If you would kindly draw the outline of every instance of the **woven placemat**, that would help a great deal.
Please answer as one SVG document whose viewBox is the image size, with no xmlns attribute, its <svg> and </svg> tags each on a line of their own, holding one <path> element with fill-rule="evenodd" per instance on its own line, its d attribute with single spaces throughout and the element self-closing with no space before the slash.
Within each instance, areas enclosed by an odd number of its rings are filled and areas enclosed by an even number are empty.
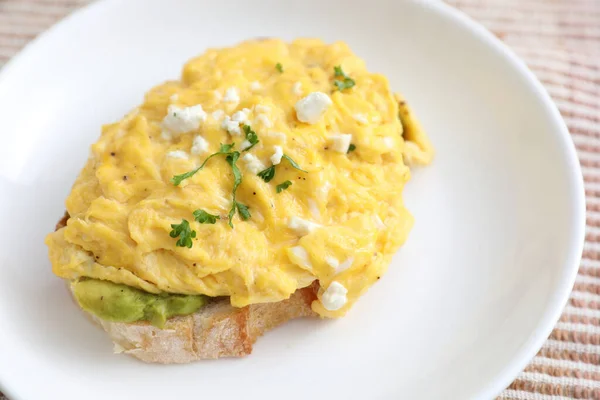
<svg viewBox="0 0 600 400">
<path fill-rule="evenodd" d="M 448 0 L 449 3 L 462 10 L 491 30 L 521 56 L 544 84 L 559 108 L 569 128 L 580 158 L 586 186 L 587 220 L 584 254 L 573 292 L 559 322 L 539 353 L 511 385 L 500 395 L 499 399 L 540 400 L 581 399 L 600 399 L 600 0 Z M 5 63 L 30 40 L 74 9 L 85 4 L 89 0 L 0 0 L 0 66 Z M 7 400 L 1 393 L 0 400 Z"/>
</svg>

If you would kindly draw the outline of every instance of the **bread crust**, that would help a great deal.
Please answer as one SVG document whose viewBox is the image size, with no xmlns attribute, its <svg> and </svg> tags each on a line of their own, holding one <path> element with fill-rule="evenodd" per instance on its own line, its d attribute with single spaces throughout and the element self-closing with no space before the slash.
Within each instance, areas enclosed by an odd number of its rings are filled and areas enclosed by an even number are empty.
<svg viewBox="0 0 600 400">
<path fill-rule="evenodd" d="M 250 354 L 257 339 L 266 332 L 294 318 L 317 316 L 311 309 L 311 304 L 316 298 L 317 284 L 313 282 L 311 286 L 298 290 L 288 300 L 272 303 L 255 304 L 241 308 L 232 307 L 226 298 L 214 300 L 193 314 L 170 318 L 163 329 L 158 328 L 145 321 L 133 323 L 123 323 L 106 321 L 86 312 L 88 316 L 105 330 L 115 344 L 115 352 L 128 354 L 148 363 L 159 363 L 163 364 L 186 363 L 203 359 L 215 359 L 223 357 L 241 357 Z"/>
<path fill-rule="evenodd" d="M 312 302 L 317 299 L 318 284 L 315 280 L 310 286 L 296 291 L 289 299 L 278 302 L 255 304 L 240 308 L 231 306 L 228 298 L 213 299 L 208 304 L 192 314 L 168 319 L 163 330 L 145 321 L 130 323 L 111 322 L 101 319 L 90 313 L 85 313 L 106 331 L 115 345 L 115 352 L 128 354 L 148 363 L 159 363 L 163 364 L 186 363 L 203 359 L 215 359 L 223 357 L 241 357 L 250 354 L 257 339 L 266 332 L 292 319 L 304 317 L 313 317 L 317 315 L 311 308 Z M 66 212 L 56 226 L 57 230 L 66 226 L 69 216 Z"/>
</svg>

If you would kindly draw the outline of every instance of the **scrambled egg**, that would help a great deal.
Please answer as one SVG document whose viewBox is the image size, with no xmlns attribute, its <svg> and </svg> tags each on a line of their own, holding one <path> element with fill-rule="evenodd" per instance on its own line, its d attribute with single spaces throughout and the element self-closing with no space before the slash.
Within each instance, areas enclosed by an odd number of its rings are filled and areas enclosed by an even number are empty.
<svg viewBox="0 0 600 400">
<path fill-rule="evenodd" d="M 294 291 L 318 279 L 321 289 L 312 308 L 323 317 L 342 317 L 352 304 L 384 274 L 392 256 L 406 239 L 414 220 L 403 205 L 402 192 L 410 174 L 404 159 L 427 164 L 431 158 L 431 146 L 407 108 L 404 122 L 413 137 L 406 143 L 399 117 L 404 101 L 394 97 L 384 76 L 367 72 L 363 61 L 354 55 L 345 43 L 326 44 L 318 40 L 303 39 L 287 44 L 279 40 L 250 41 L 231 48 L 210 50 L 186 64 L 180 81 L 165 82 L 148 92 L 142 105 L 119 122 L 105 126 L 67 200 L 68 225 L 46 237 L 54 273 L 71 281 L 85 276 L 127 285 L 152 293 L 204 294 L 210 296 L 230 296 L 233 306 L 287 299 Z M 237 163 L 243 178 L 236 192 L 236 200 L 248 207 L 251 217 L 243 221 L 237 212 L 232 219 L 233 229 L 228 223 L 234 182 L 233 169 L 224 156 L 214 156 L 202 170 L 175 186 L 171 178 L 195 169 L 222 144 L 234 143 L 241 155 Z M 191 247 L 179 247 L 170 232 L 185 219 L 191 228 L 196 233 Z M 193 212 L 199 209 L 220 217 L 214 224 L 196 222 Z M 259 142 L 246 152 L 244 125 L 256 132 Z M 268 182 L 256 174 L 276 163 L 275 176 Z M 321 102 L 310 102 L 310 94 L 322 93 Z M 299 112 L 310 114 L 310 122 L 300 122 Z M 294 167 L 282 154 L 294 161 L 306 173 Z M 355 84 L 341 86 L 348 78 Z M 344 75 L 334 73 L 339 65 Z"/>
</svg>

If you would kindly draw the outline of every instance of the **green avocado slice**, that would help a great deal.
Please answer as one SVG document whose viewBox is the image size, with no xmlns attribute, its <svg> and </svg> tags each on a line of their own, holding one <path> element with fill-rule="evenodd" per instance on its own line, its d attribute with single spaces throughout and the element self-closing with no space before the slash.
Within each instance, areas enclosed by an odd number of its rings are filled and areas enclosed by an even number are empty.
<svg viewBox="0 0 600 400">
<path fill-rule="evenodd" d="M 153 294 L 126 285 L 95 279 L 84 279 L 72 283 L 73 293 L 79 305 L 85 310 L 107 321 L 130 323 L 138 321 L 148 321 L 156 327 L 163 328 L 167 319 L 174 316 L 192 314 L 207 303 L 208 297 L 203 295 L 186 295 L 165 293 L 161 294 Z"/>
</svg>

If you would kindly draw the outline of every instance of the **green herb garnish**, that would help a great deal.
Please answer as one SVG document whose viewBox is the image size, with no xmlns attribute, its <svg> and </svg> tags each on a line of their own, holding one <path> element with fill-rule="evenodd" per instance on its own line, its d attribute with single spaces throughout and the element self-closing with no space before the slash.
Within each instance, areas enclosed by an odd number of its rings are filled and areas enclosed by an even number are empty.
<svg viewBox="0 0 600 400">
<path fill-rule="evenodd" d="M 199 209 L 193 212 L 196 221 L 202 224 L 215 224 L 217 219 L 220 219 L 220 216 L 214 215 L 211 214 L 203 210 Z"/>
<path fill-rule="evenodd" d="M 200 169 L 203 169 L 200 167 L 194 170 L 190 171 L 189 171 L 183 174 L 173 176 L 170 181 L 176 186 L 178 186 L 182 181 L 191 177 L 197 173 Z"/>
<path fill-rule="evenodd" d="M 271 165 L 273 166 L 269 167 L 264 170 L 259 172 L 257 175 L 261 178 L 266 182 L 269 182 L 274 178 L 275 174 L 275 169 L 276 165 Z M 292 167 L 303 172 L 308 172 L 304 170 L 290 157 L 284 154 L 281 158 L 288 160 Z"/>
<path fill-rule="evenodd" d="M 349 153 L 355 150 L 356 148 L 357 147 L 353 144 L 350 144 L 348 149 L 347 153 Z"/>
<path fill-rule="evenodd" d="M 236 202 L 237 207 L 239 216 L 243 220 L 248 220 L 251 216 L 251 215 L 247 206 L 239 202 Z"/>
<path fill-rule="evenodd" d="M 334 73 L 335 77 L 339 78 L 343 78 L 343 80 L 339 80 L 339 79 L 334 80 L 334 83 L 338 90 L 343 91 L 344 89 L 348 89 L 353 87 L 354 85 L 355 87 L 355 81 L 344 73 L 341 67 L 342 66 L 335 66 L 334 69 Z"/>
<path fill-rule="evenodd" d="M 283 67 L 281 63 L 277 63 L 275 67 L 280 73 L 283 73 Z"/>
<path fill-rule="evenodd" d="M 232 206 L 228 214 L 229 224 L 232 229 L 233 227 L 232 219 L 237 209 L 239 215 L 242 220 L 248 220 L 251 216 L 247 206 L 241 203 L 237 202 L 236 197 L 236 192 L 238 187 L 242 181 L 242 175 L 236 163 L 239 158 L 240 154 L 237 150 L 227 155 L 226 160 L 232 168 L 233 173 L 234 177 L 234 184 L 232 192 Z"/>
<path fill-rule="evenodd" d="M 286 189 L 293 184 L 292 183 L 290 180 L 286 180 L 286 181 L 276 186 L 276 192 L 279 193 Z"/>
<path fill-rule="evenodd" d="M 223 154 L 229 154 L 231 150 L 235 145 L 235 142 L 230 144 L 221 144 L 219 151 L 208 156 L 205 160 L 199 167 L 195 169 L 179 175 L 176 175 L 171 178 L 171 182 L 177 187 L 182 181 L 191 177 L 195 175 L 199 171 L 204 168 L 204 167 L 209 160 L 215 156 Z"/>
<path fill-rule="evenodd" d="M 246 140 L 252 145 L 242 151 L 248 151 L 257 144 L 259 143 L 259 140 L 257 135 L 255 131 L 248 125 L 243 125 L 243 128 L 245 135 Z"/>
<path fill-rule="evenodd" d="M 282 157 L 283 158 L 289 161 L 289 162 L 294 168 L 303 172 L 307 173 L 309 171 L 304 170 L 290 157 L 284 154 Z"/>
<path fill-rule="evenodd" d="M 229 152 L 234 148 L 235 144 L 236 143 L 233 143 L 229 144 L 220 144 L 219 154 L 224 154 Z"/>
<path fill-rule="evenodd" d="M 264 170 L 259 172 L 257 175 L 261 178 L 266 182 L 268 182 L 272 180 L 275 174 L 275 165 L 271 165 L 273 166 L 267 168 Z"/>
<path fill-rule="evenodd" d="M 192 239 L 196 237 L 196 231 L 191 229 L 188 221 L 183 218 L 181 224 L 170 224 L 173 229 L 170 233 L 170 236 L 173 238 L 179 237 L 175 245 L 179 247 L 184 247 L 191 248 L 193 244 Z"/>
<path fill-rule="evenodd" d="M 236 193 L 238 188 L 242 181 L 242 174 L 236 164 L 240 156 L 240 152 L 231 150 L 235 147 L 235 143 L 229 144 L 221 144 L 218 152 L 210 155 L 197 169 L 188 172 L 184 174 L 174 176 L 171 180 L 173 184 L 177 186 L 184 180 L 192 176 L 204 167 L 209 159 L 217 155 L 226 155 L 226 161 L 231 166 L 234 177 L 234 184 L 232 192 L 232 207 L 228 213 L 229 225 L 233 228 L 232 220 L 236 210 L 238 211 L 239 215 L 242 220 L 248 220 L 251 216 L 248 207 L 236 200 Z M 196 222 L 203 223 L 214 224 L 220 217 L 199 209 L 193 212 Z M 189 223 L 184 219 L 181 225 L 171 225 L 174 229 L 171 233 L 171 237 L 176 237 L 182 232 L 186 233 L 185 229 L 189 230 Z M 244 125 L 244 130 L 246 133 L 246 137 L 253 145 L 259 142 L 255 132 L 248 126 Z M 183 246 L 192 247 L 191 239 L 185 239 L 182 241 L 183 236 L 177 243 L 178 246 Z M 191 230 L 191 238 L 196 237 L 196 232 Z"/>
</svg>

